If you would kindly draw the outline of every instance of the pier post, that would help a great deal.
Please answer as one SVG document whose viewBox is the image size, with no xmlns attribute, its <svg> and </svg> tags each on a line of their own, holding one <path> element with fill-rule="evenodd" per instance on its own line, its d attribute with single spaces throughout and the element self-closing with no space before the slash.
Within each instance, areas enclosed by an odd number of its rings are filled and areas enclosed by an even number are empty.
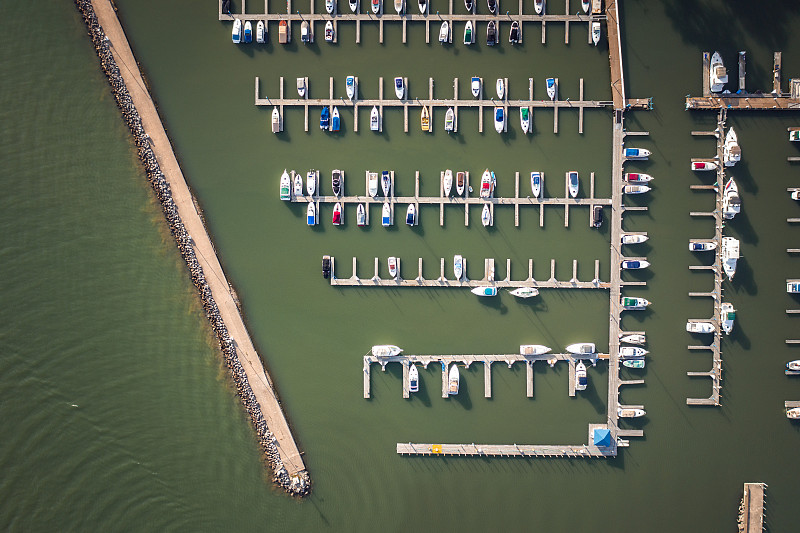
<svg viewBox="0 0 800 533">
<path fill-rule="evenodd" d="M 383 104 L 381 103 L 379 105 L 379 130 L 382 134 L 383 128 L 383 124 L 384 120 L 383 113 Z M 379 100 L 383 103 L 383 77 L 379 77 Z"/>
<path fill-rule="evenodd" d="M 519 196 L 519 173 L 518 170 L 515 174 L 515 201 L 514 205 L 515 213 L 515 227 L 519 227 L 519 200 L 518 202 Z"/>
<path fill-rule="evenodd" d="M 448 365 L 443 363 L 442 364 L 442 397 L 447 399 L 448 395 Z"/>
</svg>

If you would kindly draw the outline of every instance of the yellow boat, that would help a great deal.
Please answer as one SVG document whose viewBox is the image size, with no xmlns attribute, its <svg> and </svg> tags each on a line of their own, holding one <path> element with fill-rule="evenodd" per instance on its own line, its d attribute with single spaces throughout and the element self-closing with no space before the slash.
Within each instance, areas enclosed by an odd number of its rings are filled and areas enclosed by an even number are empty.
<svg viewBox="0 0 800 533">
<path fill-rule="evenodd" d="M 430 122 L 429 111 L 427 107 L 423 105 L 421 113 L 421 127 L 422 131 L 426 131 L 426 132 L 430 131 Z"/>
</svg>

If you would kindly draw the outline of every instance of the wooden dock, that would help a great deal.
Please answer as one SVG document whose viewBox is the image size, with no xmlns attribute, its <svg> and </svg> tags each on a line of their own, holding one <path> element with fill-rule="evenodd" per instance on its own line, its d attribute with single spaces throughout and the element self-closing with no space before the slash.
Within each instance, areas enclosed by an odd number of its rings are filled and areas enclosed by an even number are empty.
<svg viewBox="0 0 800 533">
<path fill-rule="evenodd" d="M 764 529 L 765 492 L 767 487 L 766 483 L 751 483 L 744 483 L 743 496 L 739 507 L 738 528 L 739 533 L 761 533 Z"/>
<path fill-rule="evenodd" d="M 610 69 L 610 76 L 613 102 L 615 110 L 621 110 L 625 109 L 627 100 L 625 94 L 624 73 L 622 56 L 620 18 L 617 7 L 620 0 L 605 0 L 606 6 L 606 33 L 608 37 Z"/>
</svg>

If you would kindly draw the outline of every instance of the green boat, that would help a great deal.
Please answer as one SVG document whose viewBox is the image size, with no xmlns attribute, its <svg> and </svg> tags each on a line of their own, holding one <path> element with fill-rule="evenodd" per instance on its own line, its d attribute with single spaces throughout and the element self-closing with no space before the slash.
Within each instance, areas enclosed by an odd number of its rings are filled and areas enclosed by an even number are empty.
<svg viewBox="0 0 800 533">
<path fill-rule="evenodd" d="M 464 34 L 464 39 L 463 41 L 465 45 L 469 45 L 474 42 L 473 33 L 473 25 L 471 20 L 466 23 Z"/>
<path fill-rule="evenodd" d="M 627 359 L 622 362 L 623 366 L 630 368 L 637 369 L 641 369 L 645 367 L 645 359 Z"/>
</svg>

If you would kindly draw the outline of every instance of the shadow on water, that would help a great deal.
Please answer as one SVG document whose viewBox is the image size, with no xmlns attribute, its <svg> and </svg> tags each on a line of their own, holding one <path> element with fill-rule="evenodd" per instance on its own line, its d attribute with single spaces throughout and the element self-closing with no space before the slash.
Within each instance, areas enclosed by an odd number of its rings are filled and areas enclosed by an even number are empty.
<svg viewBox="0 0 800 533">
<path fill-rule="evenodd" d="M 758 294 L 758 286 L 755 279 L 752 267 L 750 266 L 745 257 L 740 257 L 737 263 L 735 276 L 733 281 L 735 286 L 740 287 L 746 291 L 748 295 L 754 296 Z"/>
<path fill-rule="evenodd" d="M 740 160 L 730 171 L 731 176 L 735 176 L 735 182 L 740 190 L 756 195 L 759 190 L 758 184 L 750 172 L 748 162 Z"/>
<path fill-rule="evenodd" d="M 728 221 L 726 225 L 733 227 L 737 231 L 739 239 L 749 244 L 756 244 L 759 242 L 759 238 L 751 223 L 747 213 L 744 209 L 736 215 L 734 219 Z"/>
<path fill-rule="evenodd" d="M 738 344 L 745 349 L 750 349 L 752 343 L 743 326 L 741 318 L 741 314 L 737 313 L 736 318 L 732 332 L 728 337 L 729 340 Z"/>
<path fill-rule="evenodd" d="M 432 403 L 431 401 L 431 397 L 429 393 L 429 389 L 425 382 L 425 376 L 426 372 L 419 368 L 419 391 L 415 393 L 411 393 L 410 396 L 409 401 L 418 401 L 422 403 L 425 407 L 431 407 Z M 435 383 L 439 380 L 433 379 L 433 383 Z"/>
</svg>

